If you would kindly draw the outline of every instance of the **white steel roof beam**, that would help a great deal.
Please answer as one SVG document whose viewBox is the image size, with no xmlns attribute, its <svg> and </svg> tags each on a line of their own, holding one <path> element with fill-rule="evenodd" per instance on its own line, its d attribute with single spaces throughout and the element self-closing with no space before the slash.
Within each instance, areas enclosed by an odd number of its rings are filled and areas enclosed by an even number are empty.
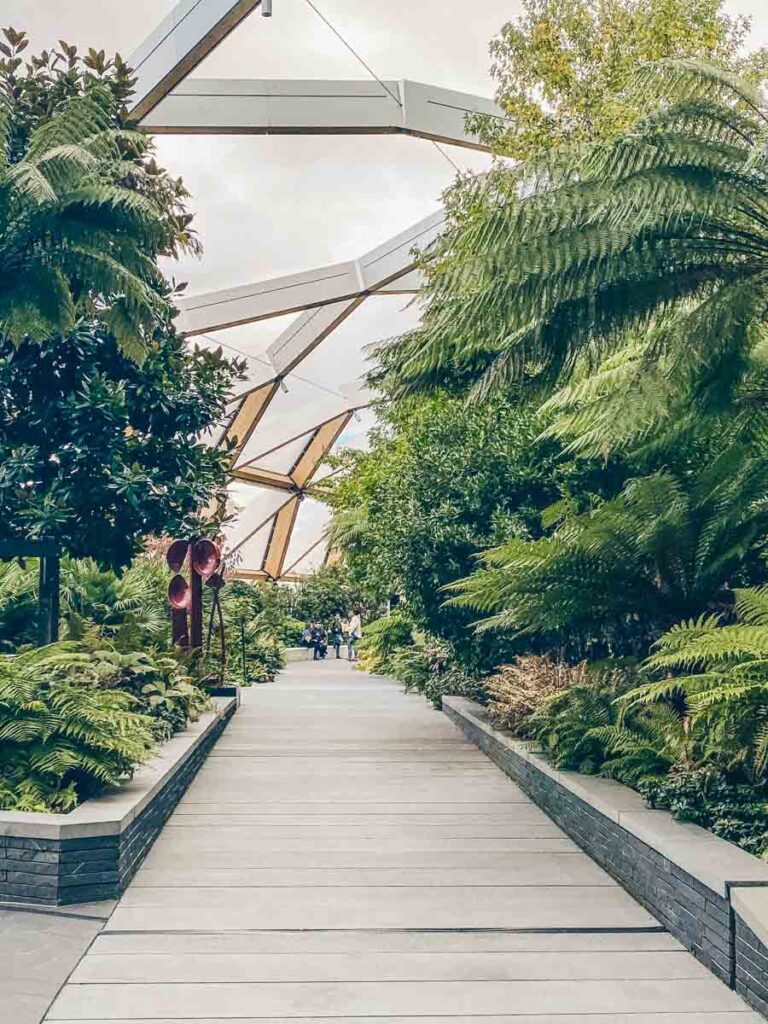
<svg viewBox="0 0 768 1024">
<path fill-rule="evenodd" d="M 202 60 L 260 4 L 262 0 L 182 0 L 128 59 L 127 63 L 138 75 L 131 114 L 137 120 L 141 120 L 176 86 L 199 65 Z"/>
<path fill-rule="evenodd" d="M 483 150 L 488 148 L 466 130 L 466 115 L 477 113 L 503 117 L 493 101 L 473 95 L 409 81 L 387 81 L 386 91 L 378 83 L 367 81 L 186 79 L 143 119 L 142 128 L 157 134 L 233 134 L 244 135 L 404 134 L 468 148 Z"/>
<path fill-rule="evenodd" d="M 180 314 L 176 322 L 178 329 L 188 337 L 286 314 L 336 304 L 326 317 L 318 318 L 314 326 L 323 338 L 343 320 L 341 302 L 356 305 L 355 300 L 370 294 L 413 294 L 419 289 L 419 275 L 414 272 L 414 246 L 426 246 L 437 237 L 445 223 L 445 212 L 440 210 L 355 261 L 331 265 L 302 273 L 186 298 L 178 302 Z M 292 326 L 275 342 L 276 356 L 285 345 L 285 365 L 296 366 L 300 343 L 309 351 L 314 347 L 311 318 L 307 318 L 301 323 Z M 300 340 L 293 339 L 297 329 L 303 334 Z"/>
</svg>

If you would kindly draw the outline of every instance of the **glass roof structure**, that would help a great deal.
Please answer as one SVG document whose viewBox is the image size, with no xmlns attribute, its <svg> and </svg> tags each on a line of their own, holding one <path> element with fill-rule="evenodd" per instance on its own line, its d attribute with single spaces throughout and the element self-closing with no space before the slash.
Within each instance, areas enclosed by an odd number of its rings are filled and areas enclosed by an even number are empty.
<svg viewBox="0 0 768 1024">
<path fill-rule="evenodd" d="M 420 315 L 415 298 L 420 279 L 413 267 L 413 247 L 427 244 L 440 232 L 444 213 L 431 200 L 429 215 L 404 223 L 395 216 L 389 219 L 396 232 L 387 237 L 368 237 L 358 252 L 329 247 L 344 258 L 319 264 L 312 262 L 314 224 L 306 220 L 306 264 L 294 258 L 291 266 L 269 264 L 270 246 L 253 261 L 263 273 L 245 279 L 241 269 L 209 290 L 193 285 L 180 303 L 179 330 L 192 341 L 238 355 L 246 361 L 247 373 L 216 436 L 206 439 L 212 444 L 232 443 L 230 509 L 235 515 L 226 530 L 225 551 L 230 567 L 243 578 L 299 579 L 324 563 L 328 510 L 307 491 L 323 474 L 326 454 L 341 447 L 363 447 L 374 419 L 364 382 L 369 346 L 416 326 Z M 284 135 L 295 156 L 305 147 L 311 173 L 313 145 L 332 135 L 341 145 L 382 151 L 382 144 L 413 147 L 441 162 L 444 185 L 470 154 L 478 171 L 488 160 L 465 126 L 467 112 L 498 113 L 490 100 L 441 85 L 364 77 L 327 79 L 202 77 L 215 58 L 241 30 L 255 38 L 266 22 L 258 16 L 259 0 L 182 0 L 129 60 L 139 77 L 134 111 L 143 129 L 159 136 L 161 145 L 201 146 L 201 137 L 230 146 Z M 357 235 L 356 224 L 335 223 L 331 215 L 329 227 L 344 235 L 347 246 Z M 315 205 L 311 216 L 322 223 L 328 213 Z M 228 169 L 221 165 L 222 184 Z"/>
</svg>

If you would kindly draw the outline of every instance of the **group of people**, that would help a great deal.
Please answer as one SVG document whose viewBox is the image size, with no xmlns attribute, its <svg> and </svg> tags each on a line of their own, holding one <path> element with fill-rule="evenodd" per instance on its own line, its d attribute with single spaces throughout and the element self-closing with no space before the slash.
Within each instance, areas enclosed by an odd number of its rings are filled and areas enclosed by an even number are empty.
<svg viewBox="0 0 768 1024">
<path fill-rule="evenodd" d="M 348 661 L 357 660 L 357 645 L 362 636 L 362 621 L 359 611 L 354 611 L 347 622 L 343 621 L 340 615 L 336 615 L 328 628 L 318 621 L 308 624 L 303 633 L 303 641 L 305 645 L 313 649 L 313 660 L 320 660 L 327 657 L 329 648 L 333 648 L 337 659 L 341 659 L 341 649 L 344 644 L 346 634 L 347 656 Z"/>
</svg>

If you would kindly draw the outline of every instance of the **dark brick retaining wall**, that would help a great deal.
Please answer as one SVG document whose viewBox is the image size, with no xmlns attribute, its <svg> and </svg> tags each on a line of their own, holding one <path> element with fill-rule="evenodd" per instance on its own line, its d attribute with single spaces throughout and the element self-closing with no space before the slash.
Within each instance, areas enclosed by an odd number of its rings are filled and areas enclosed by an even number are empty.
<svg viewBox="0 0 768 1024">
<path fill-rule="evenodd" d="M 71 904 L 118 898 L 126 888 L 166 822 L 234 713 L 236 705 L 233 701 L 179 768 L 153 796 L 148 804 L 124 830 L 114 834 L 75 838 L 53 839 L 0 836 L 0 901 L 36 904 Z"/>
<path fill-rule="evenodd" d="M 474 716 L 465 715 L 458 707 L 465 702 L 453 698 L 445 702 L 444 710 L 451 720 L 510 777 L 588 854 L 644 906 L 688 949 L 719 978 L 737 991 L 756 1009 L 768 1018 L 768 949 L 732 908 L 729 897 L 717 892 L 564 786 L 557 779 L 558 773 L 514 748 L 522 745 L 496 731 L 484 729 L 476 717 L 483 712 L 476 704 Z M 702 832 L 702 838 L 711 843 L 712 857 L 717 857 L 717 846 L 709 835 Z M 743 882 L 733 890 L 746 894 L 750 883 Z M 756 860 L 755 875 L 760 876 L 762 865 Z M 750 891 L 768 892 L 764 887 Z"/>
<path fill-rule="evenodd" d="M 744 922 L 738 915 L 735 915 L 735 989 L 751 1005 L 768 1018 L 768 950 L 760 939 Z"/>
</svg>

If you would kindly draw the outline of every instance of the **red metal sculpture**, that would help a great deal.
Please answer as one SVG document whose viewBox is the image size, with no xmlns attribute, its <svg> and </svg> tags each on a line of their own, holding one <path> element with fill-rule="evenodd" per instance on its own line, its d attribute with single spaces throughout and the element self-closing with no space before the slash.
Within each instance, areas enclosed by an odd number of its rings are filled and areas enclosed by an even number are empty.
<svg viewBox="0 0 768 1024">
<path fill-rule="evenodd" d="M 209 649 L 213 622 L 213 614 L 217 609 L 222 638 L 222 671 L 224 656 L 224 628 L 219 592 L 224 583 L 223 577 L 217 571 L 221 563 L 221 550 L 215 542 L 206 538 L 199 538 L 192 540 L 174 540 L 170 545 L 166 554 L 166 562 L 175 574 L 168 585 L 168 598 L 171 609 L 172 641 L 194 655 L 201 653 L 203 646 L 203 582 L 207 579 L 213 590 L 213 601 L 208 641 Z M 189 552 L 189 582 L 181 573 Z"/>
</svg>

